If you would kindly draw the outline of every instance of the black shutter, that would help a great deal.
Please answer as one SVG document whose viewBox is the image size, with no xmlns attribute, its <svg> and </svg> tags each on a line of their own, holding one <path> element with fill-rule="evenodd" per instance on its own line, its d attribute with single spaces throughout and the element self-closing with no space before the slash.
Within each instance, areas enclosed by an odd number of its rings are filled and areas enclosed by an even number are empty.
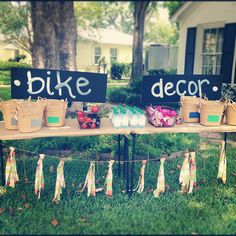
<svg viewBox="0 0 236 236">
<path fill-rule="evenodd" d="M 192 27 L 194 28 L 188 28 L 187 33 L 186 47 L 185 54 L 185 67 L 184 74 L 188 75 L 192 75 L 193 74 L 194 66 L 195 49 L 196 37 L 196 27 Z"/>
<path fill-rule="evenodd" d="M 233 66 L 234 49 L 235 45 L 236 26 L 236 23 L 229 23 L 231 24 L 226 24 L 224 29 L 223 44 L 222 56 L 221 63 L 221 74 L 225 76 L 223 82 L 227 83 L 231 83 L 232 70 Z"/>
</svg>

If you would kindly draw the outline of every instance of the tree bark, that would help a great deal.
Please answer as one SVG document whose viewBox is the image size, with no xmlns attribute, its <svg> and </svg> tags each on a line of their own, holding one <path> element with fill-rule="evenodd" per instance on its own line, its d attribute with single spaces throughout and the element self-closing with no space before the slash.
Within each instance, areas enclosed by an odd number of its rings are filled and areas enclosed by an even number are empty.
<svg viewBox="0 0 236 236">
<path fill-rule="evenodd" d="M 143 72 L 143 39 L 144 35 L 145 17 L 147 8 L 150 2 L 151 1 L 136 1 L 134 4 L 134 23 L 133 42 L 132 61 L 131 82 L 131 86 L 135 80 L 138 80 L 142 78 Z"/>
<path fill-rule="evenodd" d="M 54 69 L 67 70 L 76 70 L 76 41 L 77 37 L 76 20 L 74 14 L 74 9 L 72 1 L 32 1 L 31 6 L 32 20 L 33 36 L 32 61 L 33 67 L 38 68 Z"/>
</svg>

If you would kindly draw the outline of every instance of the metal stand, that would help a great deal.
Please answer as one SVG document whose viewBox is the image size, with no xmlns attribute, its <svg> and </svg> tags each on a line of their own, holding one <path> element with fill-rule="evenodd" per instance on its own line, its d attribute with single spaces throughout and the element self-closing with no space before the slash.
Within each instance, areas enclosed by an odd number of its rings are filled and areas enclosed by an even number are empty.
<svg viewBox="0 0 236 236">
<path fill-rule="evenodd" d="M 224 136 L 225 148 L 225 152 L 226 152 L 227 138 L 227 133 L 225 131 Z"/>
<path fill-rule="evenodd" d="M 124 176 L 126 176 L 126 192 L 128 195 L 129 191 L 129 140 L 127 136 L 124 136 L 124 160 L 128 162 L 124 162 Z"/>
<path fill-rule="evenodd" d="M 5 176 L 4 167 L 3 152 L 2 140 L 0 140 L 0 152 L 1 166 L 1 178 L 2 186 L 6 185 L 5 184 Z"/>
<path fill-rule="evenodd" d="M 121 174 L 121 166 L 120 159 L 121 155 L 120 146 L 120 133 L 118 136 L 118 175 L 120 178 Z"/>
<path fill-rule="evenodd" d="M 131 134 L 132 138 L 132 156 L 131 171 L 131 182 L 130 186 L 129 197 L 131 197 L 133 192 L 134 184 L 133 185 L 134 181 L 134 167 L 135 153 L 135 149 L 136 139 L 137 135 L 133 133 Z"/>
</svg>

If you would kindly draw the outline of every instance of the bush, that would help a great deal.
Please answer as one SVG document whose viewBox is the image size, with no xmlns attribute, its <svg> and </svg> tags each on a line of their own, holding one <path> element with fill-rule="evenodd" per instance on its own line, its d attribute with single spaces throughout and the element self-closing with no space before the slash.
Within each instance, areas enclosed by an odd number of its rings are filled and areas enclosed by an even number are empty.
<svg viewBox="0 0 236 236">
<path fill-rule="evenodd" d="M 154 70 L 149 70 L 148 73 L 150 75 L 173 75 L 177 74 L 177 69 L 161 69 L 157 70 L 153 69 Z"/>
<path fill-rule="evenodd" d="M 234 101 L 235 103 L 236 101 L 236 85 L 234 84 L 235 85 L 227 84 L 223 84 L 222 87 L 222 97 L 224 97 L 226 99 L 230 99 Z"/>
<path fill-rule="evenodd" d="M 111 72 L 111 79 L 118 80 L 122 79 L 124 77 L 130 77 L 131 67 L 131 65 L 127 63 L 119 63 L 115 62 L 117 63 L 113 63 L 111 67 L 110 74 Z"/>
<path fill-rule="evenodd" d="M 29 64 L 18 62 L 0 62 L 0 71 L 1 69 L 4 70 L 9 70 L 13 67 L 16 67 L 27 68 L 32 66 Z"/>
</svg>

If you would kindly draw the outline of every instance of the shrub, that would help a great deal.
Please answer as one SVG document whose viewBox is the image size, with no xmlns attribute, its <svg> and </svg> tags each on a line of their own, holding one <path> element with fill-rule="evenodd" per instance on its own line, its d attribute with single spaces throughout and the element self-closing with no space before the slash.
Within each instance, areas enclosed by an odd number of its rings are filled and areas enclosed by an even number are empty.
<svg viewBox="0 0 236 236">
<path fill-rule="evenodd" d="M 124 77 L 128 77 L 130 76 L 131 66 L 130 64 L 126 63 L 119 63 L 115 62 L 117 63 L 113 63 L 110 70 L 111 75 L 111 79 L 118 80 L 122 79 Z"/>
<path fill-rule="evenodd" d="M 223 98 L 234 100 L 232 101 L 236 102 L 236 85 L 234 84 L 235 85 L 227 84 L 223 84 L 222 87 L 222 97 L 225 97 Z"/>
<path fill-rule="evenodd" d="M 158 69 L 160 70 L 153 69 L 148 71 L 148 74 L 151 75 L 173 75 L 177 74 L 177 69 L 172 69 L 172 68 L 170 69 Z"/>
<path fill-rule="evenodd" d="M 109 99 L 111 102 L 118 103 L 126 103 L 126 99 L 127 95 L 129 92 L 130 91 L 128 87 L 117 87 L 119 88 L 115 88 L 112 90 L 111 91 L 109 95 Z"/>
<path fill-rule="evenodd" d="M 1 69 L 4 70 L 9 70 L 13 67 L 18 67 L 27 68 L 32 66 L 29 64 L 18 62 L 0 62 L 0 71 Z"/>
</svg>

